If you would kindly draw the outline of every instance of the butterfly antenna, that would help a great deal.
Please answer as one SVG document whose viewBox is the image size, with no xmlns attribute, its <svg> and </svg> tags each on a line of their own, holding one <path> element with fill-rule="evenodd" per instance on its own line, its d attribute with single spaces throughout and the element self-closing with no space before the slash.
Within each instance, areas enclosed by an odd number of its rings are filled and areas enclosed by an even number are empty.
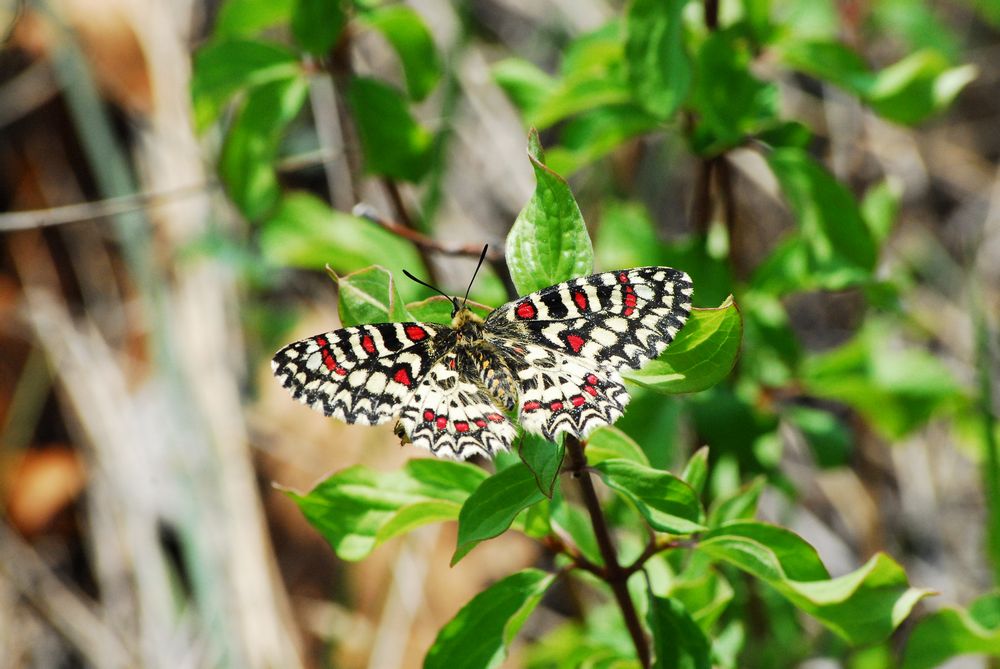
<svg viewBox="0 0 1000 669">
<path fill-rule="evenodd" d="M 418 278 L 403 268 L 403 273 L 406 277 L 419 284 L 431 289 L 450 300 L 452 302 L 456 309 L 458 308 L 457 301 L 454 297 L 448 295 L 436 287 Z"/>
<path fill-rule="evenodd" d="M 468 297 L 477 274 L 484 261 L 488 248 L 488 244 L 485 244 L 476 268 L 471 279 L 464 298 L 462 308 L 464 308 L 468 300 Z"/>
</svg>

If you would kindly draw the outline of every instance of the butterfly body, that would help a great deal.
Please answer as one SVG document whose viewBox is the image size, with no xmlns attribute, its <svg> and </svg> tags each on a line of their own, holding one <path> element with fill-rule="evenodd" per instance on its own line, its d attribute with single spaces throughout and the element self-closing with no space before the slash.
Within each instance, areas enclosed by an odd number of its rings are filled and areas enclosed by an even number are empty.
<svg viewBox="0 0 1000 669">
<path fill-rule="evenodd" d="M 484 319 L 457 303 L 451 326 L 428 323 L 384 323 L 345 328 L 294 342 L 278 352 L 272 362 L 275 374 L 297 399 L 330 416 L 352 423 L 377 424 L 398 420 L 397 433 L 443 457 L 464 458 L 476 453 L 487 455 L 509 448 L 517 432 L 508 415 L 516 414 L 523 429 L 554 439 L 562 432 L 584 437 L 591 431 L 619 419 L 629 399 L 619 371 L 636 368 L 661 353 L 682 327 L 690 311 L 691 282 L 685 273 L 667 267 L 647 267 L 597 274 L 557 284 L 500 306 Z"/>
</svg>

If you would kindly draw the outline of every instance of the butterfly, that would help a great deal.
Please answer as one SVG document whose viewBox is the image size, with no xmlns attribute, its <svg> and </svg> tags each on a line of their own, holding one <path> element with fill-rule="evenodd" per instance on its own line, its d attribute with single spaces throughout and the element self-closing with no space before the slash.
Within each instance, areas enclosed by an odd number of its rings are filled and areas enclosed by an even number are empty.
<svg viewBox="0 0 1000 669">
<path fill-rule="evenodd" d="M 462 460 L 478 453 L 488 457 L 511 446 L 518 433 L 512 418 L 525 430 L 554 441 L 562 432 L 584 439 L 596 428 L 614 423 L 622 415 L 629 399 L 620 371 L 637 368 L 660 354 L 671 343 L 690 316 L 692 285 L 688 274 L 672 268 L 652 266 L 604 272 L 559 283 L 504 304 L 482 318 L 462 302 L 452 296 L 452 325 L 415 322 L 377 323 L 333 330 L 291 343 L 277 352 L 272 361 L 273 373 L 294 398 L 327 415 L 352 424 L 377 425 L 395 420 L 397 435 L 438 456 Z M 406 272 L 408 277 L 435 289 Z"/>
</svg>

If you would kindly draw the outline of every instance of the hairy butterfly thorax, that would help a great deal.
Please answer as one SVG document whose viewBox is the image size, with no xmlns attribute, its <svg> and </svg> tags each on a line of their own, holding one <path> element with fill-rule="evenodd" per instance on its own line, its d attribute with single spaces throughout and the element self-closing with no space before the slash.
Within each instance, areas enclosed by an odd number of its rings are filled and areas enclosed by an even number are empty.
<svg viewBox="0 0 1000 669">
<path fill-rule="evenodd" d="M 692 287 L 687 274 L 668 267 L 644 267 L 596 274 L 557 284 L 500 306 L 483 319 L 466 306 L 468 302 L 449 297 L 454 307 L 450 326 L 428 323 L 381 323 L 334 330 L 290 344 L 276 354 L 272 363 L 276 376 L 295 398 L 328 415 L 350 423 L 379 424 L 397 420 L 395 431 L 404 440 L 444 457 L 465 458 L 477 453 L 488 456 L 509 447 L 518 433 L 511 416 L 526 430 L 555 440 L 561 432 L 584 437 L 597 428 L 617 421 L 629 400 L 620 372 L 638 367 L 662 353 L 690 315 Z M 424 285 L 429 285 L 405 272 L 408 277 Z"/>
</svg>

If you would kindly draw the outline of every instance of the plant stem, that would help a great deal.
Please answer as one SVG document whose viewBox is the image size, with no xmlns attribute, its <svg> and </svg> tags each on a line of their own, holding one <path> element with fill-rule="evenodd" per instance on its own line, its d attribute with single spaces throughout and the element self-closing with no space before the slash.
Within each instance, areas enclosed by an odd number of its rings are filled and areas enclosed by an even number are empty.
<svg viewBox="0 0 1000 669">
<path fill-rule="evenodd" d="M 565 442 L 569 463 L 568 471 L 578 481 L 582 494 L 584 503 L 589 515 L 601 555 L 605 564 L 605 579 L 611 589 L 623 615 L 624 621 L 635 646 L 638 658 L 642 667 L 648 668 L 651 663 L 649 646 L 635 607 L 627 588 L 628 573 L 622 567 L 618 561 L 617 554 L 591 478 L 588 470 L 584 446 L 577 438 L 568 435 Z"/>
</svg>

